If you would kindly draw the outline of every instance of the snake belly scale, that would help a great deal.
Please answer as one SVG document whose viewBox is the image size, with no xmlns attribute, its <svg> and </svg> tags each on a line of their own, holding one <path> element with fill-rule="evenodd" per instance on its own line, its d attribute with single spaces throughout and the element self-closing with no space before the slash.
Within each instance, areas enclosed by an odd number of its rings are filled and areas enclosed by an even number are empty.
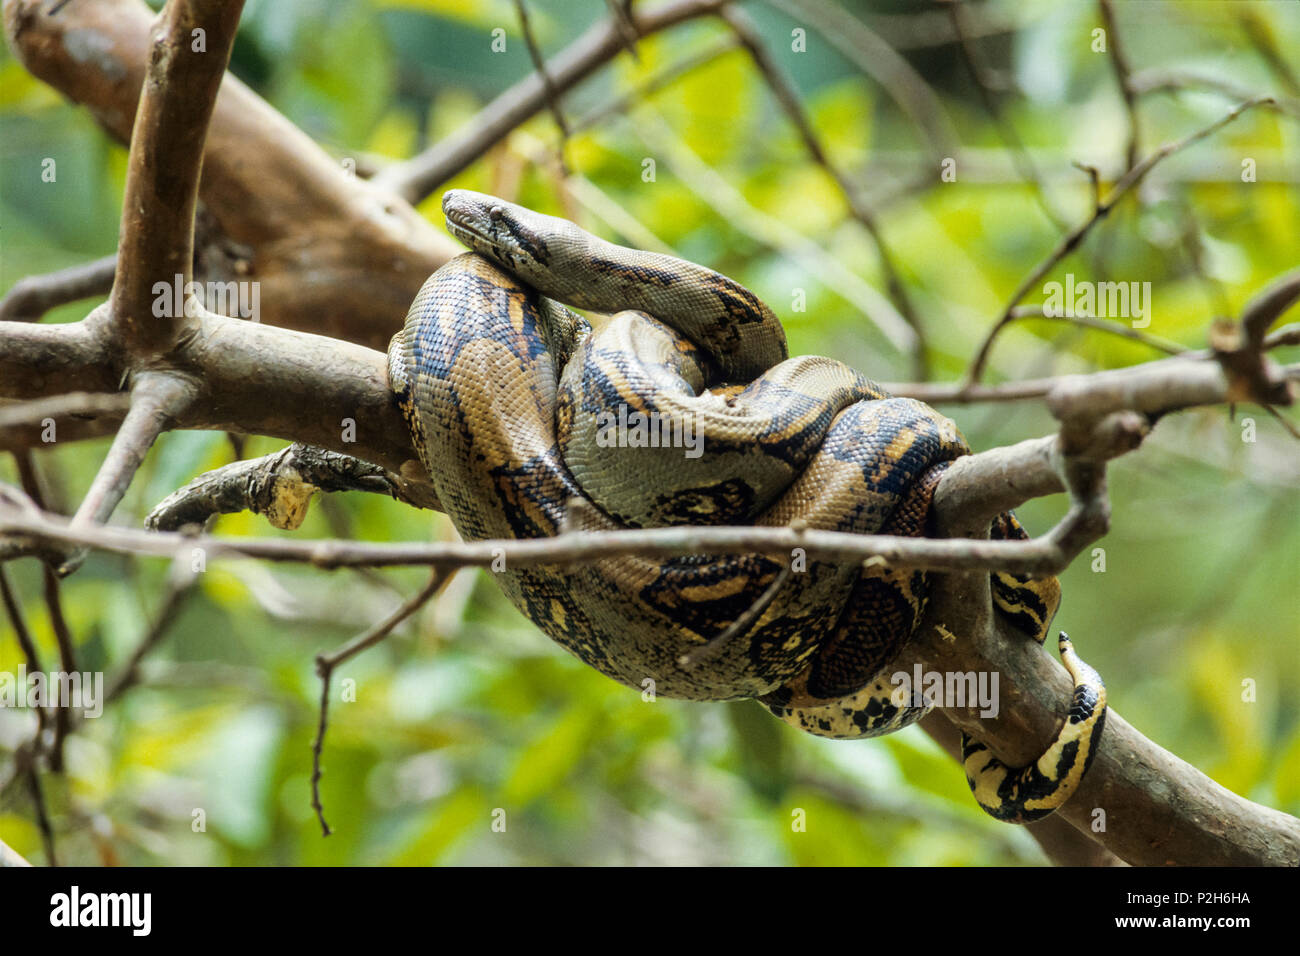
<svg viewBox="0 0 1300 956">
<path fill-rule="evenodd" d="M 921 402 L 894 397 L 853 369 L 827 357 L 788 358 L 783 327 L 769 308 L 740 284 L 691 262 L 613 245 L 567 222 L 482 194 L 452 189 L 442 201 L 450 231 L 474 250 L 450 261 L 426 281 L 389 349 L 390 384 L 444 508 L 465 540 L 546 538 L 574 526 L 587 530 L 690 524 L 747 524 L 914 536 L 927 535 L 931 497 L 947 466 L 970 450 L 952 422 Z M 931 705 L 889 683 L 890 664 L 912 637 L 925 607 L 928 579 L 922 571 L 812 561 L 791 575 L 780 561 L 760 555 L 698 555 L 662 561 L 629 555 L 579 567 L 506 569 L 495 575 L 508 598 L 547 635 L 600 672 L 633 688 L 691 700 L 758 699 L 784 721 L 818 736 L 856 738 L 890 733 L 928 714 Z M 1105 716 L 1105 686 L 1061 635 L 1058 645 L 1077 688 L 1068 720 L 1042 758 L 1025 768 L 1006 767 L 973 738 L 963 736 L 963 761 L 972 791 L 982 807 L 998 819 L 1025 823 L 1049 814 L 1073 793 L 1094 755 Z M 992 573 L 994 608 L 1041 644 L 1060 600 L 1057 581 Z M 766 595 L 769 601 L 741 634 L 715 641 Z M 992 537 L 1026 538 L 1013 515 L 994 520 Z M 566 305 L 612 315 L 597 331 Z M 708 664 L 687 667 L 683 659 L 708 646 Z M 573 498 L 591 506 L 569 511 Z"/>
</svg>

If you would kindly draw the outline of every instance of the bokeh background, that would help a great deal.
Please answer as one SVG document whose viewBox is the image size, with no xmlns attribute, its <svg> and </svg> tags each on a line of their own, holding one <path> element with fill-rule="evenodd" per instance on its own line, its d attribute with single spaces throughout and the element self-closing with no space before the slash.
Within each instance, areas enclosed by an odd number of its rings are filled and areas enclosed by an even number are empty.
<svg viewBox="0 0 1300 956">
<path fill-rule="evenodd" d="M 335 835 L 322 839 L 308 800 L 318 687 L 311 659 L 367 628 L 423 583 L 424 571 L 332 572 L 243 562 L 212 564 L 137 688 L 68 741 L 67 775 L 43 777 L 64 862 L 165 864 L 1043 864 L 1045 858 L 1024 831 L 988 820 L 973 804 L 959 768 L 916 728 L 876 741 L 829 743 L 784 727 L 755 704 L 648 703 L 566 655 L 511 609 L 486 575 L 466 570 L 415 619 L 336 676 L 357 681 L 357 702 L 332 704 L 322 795 Z M 1123 171 L 1129 123 L 1110 57 L 1092 49 L 1100 13 L 1092 2 L 987 2 L 966 6 L 970 40 L 1000 119 L 993 119 L 940 4 L 830 3 L 874 32 L 917 72 L 958 165 L 956 182 L 937 182 L 935 143 L 874 79 L 838 51 L 799 4 L 744 3 L 774 61 L 791 76 L 829 157 L 863 190 L 925 329 L 930 378 L 954 382 L 1019 282 L 1092 207 L 1087 163 L 1109 184 Z M 1114 520 L 1101 573 L 1086 555 L 1065 573 L 1060 625 L 1107 679 L 1112 705 L 1147 735 L 1239 794 L 1292 813 L 1300 812 L 1300 510 L 1300 443 L 1262 408 L 1196 410 L 1164 420 L 1143 448 L 1110 467 Z M 609 239 L 675 252 L 735 276 L 771 303 L 787 325 L 792 352 L 835 355 L 882 381 L 912 381 L 916 363 L 879 332 L 856 289 L 886 289 L 877 249 L 828 173 L 813 161 L 748 56 L 708 17 L 644 40 L 563 100 L 569 119 L 606 112 L 568 142 L 569 183 L 554 170 L 555 123 L 542 113 L 452 182 L 573 217 Z M 1215 121 L 1246 95 L 1275 94 L 1292 112 L 1256 110 L 1161 165 L 1051 276 L 1152 282 L 1152 334 L 1198 348 L 1213 317 L 1236 315 L 1252 293 L 1297 263 L 1300 10 L 1293 3 L 1119 2 L 1114 8 L 1134 72 L 1205 79 L 1140 98 L 1140 155 Z M 533 69 L 512 3 L 445 0 L 249 0 L 231 69 L 337 156 L 365 170 L 410 156 L 468 123 L 488 100 Z M 109 254 L 116 244 L 126 152 L 3 52 L 0 61 L 0 292 L 19 279 Z M 166 564 L 99 554 L 63 585 L 66 614 L 86 669 L 114 671 L 143 635 L 163 593 Z M 1126 366 L 1160 355 L 1139 342 L 1041 320 L 1017 323 L 994 349 L 990 381 Z M 320 501 L 297 536 L 417 541 L 451 536 L 446 520 L 376 497 L 348 495 Z M 179 484 L 234 457 L 222 433 L 169 433 L 155 447 L 113 520 L 132 525 Z M 1038 404 L 943 406 L 978 449 L 1048 434 L 1052 420 Z M 37 455 L 54 500 L 69 511 L 87 489 L 108 441 L 55 447 Z M 533 2 L 528 5 L 542 50 L 553 55 L 608 11 L 604 3 Z M 29 560 L 7 568 L 46 662 L 56 654 L 38 568 Z M 25 792 L 0 797 L 0 840 L 38 862 L 41 842 Z M 31 730 L 31 714 L 0 710 L 0 766 Z M 277 536 L 262 518 L 236 514 L 216 523 L 221 535 Z M 1040 533 L 1061 515 L 1060 496 L 1020 508 L 1023 523 Z M 22 660 L 8 620 L 0 618 L 0 671 L 16 672 Z M 685 60 L 697 66 L 651 93 L 644 86 Z M 39 184 L 40 159 L 58 157 L 58 187 Z M 45 321 L 79 320 L 84 303 L 57 309 Z M 244 454 L 263 455 L 283 443 L 253 437 Z M 506 808 L 506 833 L 491 829 L 494 808 Z M 807 832 L 792 831 L 793 809 L 807 811 Z M 505 29 L 507 52 L 490 51 L 495 28 Z M 794 29 L 806 29 L 806 53 L 791 50 Z M 10 457 L 2 457 L 0 481 L 17 481 Z M 1255 160 L 1256 182 L 1241 181 L 1244 158 Z M 191 829 L 195 807 L 206 811 L 206 832 Z M 440 224 L 437 194 L 420 209 Z"/>
</svg>

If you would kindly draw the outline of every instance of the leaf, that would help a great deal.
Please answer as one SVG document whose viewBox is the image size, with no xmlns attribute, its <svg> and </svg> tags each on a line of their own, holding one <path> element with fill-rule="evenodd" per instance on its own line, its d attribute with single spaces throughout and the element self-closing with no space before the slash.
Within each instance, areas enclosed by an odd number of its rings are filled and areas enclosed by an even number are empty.
<svg viewBox="0 0 1300 956">
<path fill-rule="evenodd" d="M 562 785 L 583 758 L 586 746 L 594 727 L 596 715 L 584 708 L 575 707 L 570 709 L 542 735 L 538 737 L 521 752 L 503 791 L 503 803 L 509 809 L 524 808 L 541 796 Z"/>
</svg>

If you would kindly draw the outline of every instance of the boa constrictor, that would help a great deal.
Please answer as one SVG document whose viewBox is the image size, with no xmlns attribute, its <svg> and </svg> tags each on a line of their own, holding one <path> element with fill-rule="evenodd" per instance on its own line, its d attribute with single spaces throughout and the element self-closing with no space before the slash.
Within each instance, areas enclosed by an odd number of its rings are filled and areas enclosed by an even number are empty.
<svg viewBox="0 0 1300 956">
<path fill-rule="evenodd" d="M 483 194 L 452 189 L 442 201 L 449 230 L 474 250 L 448 262 L 423 285 L 389 351 L 390 382 L 444 508 L 465 540 L 538 538 L 559 534 L 567 516 L 585 530 L 688 524 L 747 524 L 917 536 L 926 534 L 930 499 L 946 467 L 969 449 L 952 422 L 918 401 L 896 398 L 839 361 L 817 357 L 788 358 L 784 330 L 771 309 L 740 284 L 691 262 L 612 245 L 571 224 Z M 769 556 L 702 555 L 665 560 L 626 556 L 582 567 L 506 569 L 496 576 L 511 601 L 551 638 L 603 673 L 629 686 L 692 701 L 757 698 L 781 719 L 814 734 L 842 739 L 880 735 L 912 723 L 932 709 L 930 701 L 887 680 L 891 663 L 916 629 L 926 602 L 927 575 L 918 571 L 807 560 L 795 575 Z M 968 736 L 962 740 L 967 777 L 980 805 L 998 819 L 1024 823 L 1045 816 L 1068 799 L 1091 762 L 1105 717 L 1105 687 L 1060 634 L 1060 656 L 1077 684 L 1072 709 L 1056 739 L 1036 763 L 1010 769 Z M 996 609 L 1041 644 L 1059 602 L 1058 582 L 995 572 L 990 583 Z M 992 523 L 992 537 L 1025 538 L 1017 519 L 1006 513 Z M 596 331 L 561 303 L 613 316 Z M 731 626 L 765 596 L 771 601 L 738 635 Z M 707 664 L 687 666 L 707 646 Z M 572 498 L 594 506 L 569 513 Z"/>
</svg>

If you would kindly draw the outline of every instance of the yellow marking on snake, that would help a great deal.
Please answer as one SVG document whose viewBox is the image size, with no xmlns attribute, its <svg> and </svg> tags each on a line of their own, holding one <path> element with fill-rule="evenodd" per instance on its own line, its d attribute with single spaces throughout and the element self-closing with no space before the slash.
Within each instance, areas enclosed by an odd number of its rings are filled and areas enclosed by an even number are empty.
<svg viewBox="0 0 1300 956">
<path fill-rule="evenodd" d="M 443 197 L 449 230 L 474 250 L 447 263 L 423 285 L 389 351 L 390 382 L 421 459 L 449 516 L 465 540 L 559 535 L 571 498 L 590 505 L 572 514 L 578 530 L 702 523 L 777 526 L 915 536 L 926 535 L 931 497 L 948 464 L 970 450 L 950 420 L 920 402 L 893 397 L 858 372 L 830 358 L 787 356 L 784 332 L 773 311 L 742 285 L 692 262 L 612 245 L 568 223 L 483 194 L 453 189 Z M 494 576 L 512 602 L 546 634 L 594 668 L 638 691 L 652 677 L 657 695 L 697 700 L 758 699 L 784 721 L 816 735 L 850 739 L 890 733 L 929 713 L 929 703 L 900 695 L 887 678 L 925 611 L 929 575 L 873 562 L 853 566 L 809 560 L 803 572 L 789 575 L 761 615 L 726 640 L 713 643 L 769 589 L 782 567 L 760 555 L 699 555 L 663 561 L 628 555 L 577 568 L 508 568 Z M 1039 760 L 1025 768 L 1006 767 L 978 742 L 963 734 L 963 762 L 976 801 L 997 819 L 1023 823 L 1049 814 L 1073 793 L 1092 759 L 1104 724 L 1105 688 L 1061 634 L 1061 657 L 1076 683 L 1069 719 Z M 989 575 L 995 610 L 1041 644 L 1060 600 L 1058 582 L 1000 573 Z M 632 413 L 670 424 L 658 434 L 699 437 L 699 448 L 608 441 L 610 421 L 628 422 Z M 994 538 L 1027 538 L 1014 516 L 1005 513 L 989 529 Z M 611 315 L 596 332 L 566 305 Z M 685 667 L 681 659 L 707 645 L 707 662 Z"/>
</svg>

